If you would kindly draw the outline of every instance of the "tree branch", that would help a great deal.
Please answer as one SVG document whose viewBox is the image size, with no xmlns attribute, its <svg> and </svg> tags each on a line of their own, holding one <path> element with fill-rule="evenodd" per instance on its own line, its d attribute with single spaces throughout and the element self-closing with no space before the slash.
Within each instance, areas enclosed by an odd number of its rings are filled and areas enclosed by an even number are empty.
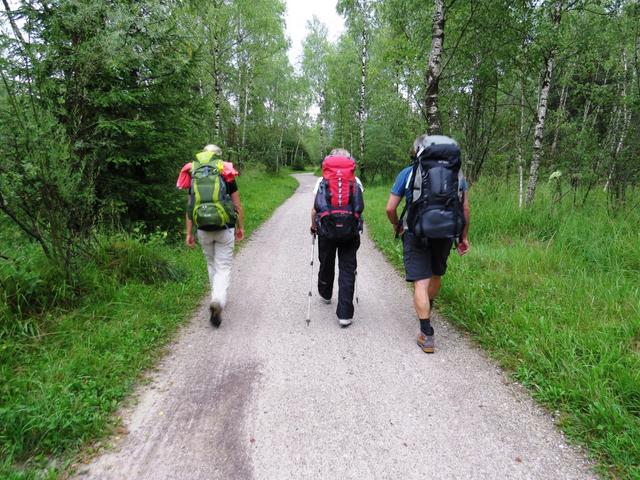
<svg viewBox="0 0 640 480">
<path fill-rule="evenodd" d="M 0 211 L 4 212 L 19 228 L 29 236 L 36 240 L 42 247 L 44 252 L 48 257 L 49 253 L 49 249 L 44 240 L 37 232 L 31 230 L 28 226 L 18 219 L 16 215 L 6 206 L 4 199 L 0 192 Z"/>
<path fill-rule="evenodd" d="M 452 58 L 454 57 L 460 43 L 466 32 L 466 31 L 470 24 L 474 16 L 476 3 L 471 1 L 471 12 L 469 17 L 462 29 L 460 34 L 454 45 L 452 50 L 446 61 L 440 71 L 441 75 L 445 70 Z M 454 0 L 447 9 L 456 1 Z"/>
</svg>

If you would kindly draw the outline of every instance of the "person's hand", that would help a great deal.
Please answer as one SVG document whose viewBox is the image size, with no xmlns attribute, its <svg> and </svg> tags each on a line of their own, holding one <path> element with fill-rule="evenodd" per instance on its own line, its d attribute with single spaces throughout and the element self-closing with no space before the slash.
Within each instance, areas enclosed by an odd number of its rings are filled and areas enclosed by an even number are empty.
<svg viewBox="0 0 640 480">
<path fill-rule="evenodd" d="M 404 231 L 403 225 L 400 223 L 396 224 L 392 224 L 393 229 L 396 236 L 396 237 L 402 234 Z"/>
<path fill-rule="evenodd" d="M 187 233 L 185 242 L 188 248 L 194 248 L 195 246 L 195 238 L 193 234 L 194 233 Z"/>
<path fill-rule="evenodd" d="M 468 252 L 470 248 L 470 244 L 467 238 L 464 238 L 460 240 L 456 246 L 457 252 L 458 250 L 459 255 L 464 255 Z"/>
<path fill-rule="evenodd" d="M 310 234 L 314 236 L 317 234 L 317 226 L 312 224 L 310 228 Z"/>
<path fill-rule="evenodd" d="M 235 230 L 235 237 L 236 241 L 242 241 L 244 237 L 244 231 L 242 227 L 236 227 Z"/>
</svg>

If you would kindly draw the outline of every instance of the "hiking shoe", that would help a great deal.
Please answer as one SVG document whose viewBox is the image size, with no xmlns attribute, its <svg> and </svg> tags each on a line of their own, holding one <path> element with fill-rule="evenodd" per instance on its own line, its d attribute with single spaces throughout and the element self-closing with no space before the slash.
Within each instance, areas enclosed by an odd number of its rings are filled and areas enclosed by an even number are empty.
<svg viewBox="0 0 640 480">
<path fill-rule="evenodd" d="M 434 335 L 426 335 L 422 332 L 418 335 L 417 343 L 425 353 L 434 353 L 435 348 Z"/>
<path fill-rule="evenodd" d="M 222 308 L 218 302 L 212 301 L 209 306 L 210 312 L 210 322 L 214 327 L 218 328 L 221 323 L 221 316 Z"/>
<path fill-rule="evenodd" d="M 320 295 L 320 297 L 321 301 L 325 304 L 331 304 L 332 300 L 331 298 L 325 299 L 327 298 L 325 298 Z"/>
<path fill-rule="evenodd" d="M 343 328 L 347 327 L 352 324 L 352 319 L 338 319 L 339 325 Z"/>
</svg>

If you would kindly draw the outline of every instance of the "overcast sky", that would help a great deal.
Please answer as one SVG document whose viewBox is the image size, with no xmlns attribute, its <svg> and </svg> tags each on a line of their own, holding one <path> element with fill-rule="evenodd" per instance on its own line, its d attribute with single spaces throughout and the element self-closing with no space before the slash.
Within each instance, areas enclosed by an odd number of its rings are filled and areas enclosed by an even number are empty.
<svg viewBox="0 0 640 480">
<path fill-rule="evenodd" d="M 292 64 L 296 65 L 302 52 L 302 42 L 305 36 L 306 30 L 306 24 L 315 14 L 328 29 L 330 41 L 335 41 L 344 29 L 344 19 L 336 13 L 336 0 L 286 0 L 287 9 L 286 18 L 286 32 L 291 41 L 292 45 L 289 51 L 289 59 Z"/>
</svg>

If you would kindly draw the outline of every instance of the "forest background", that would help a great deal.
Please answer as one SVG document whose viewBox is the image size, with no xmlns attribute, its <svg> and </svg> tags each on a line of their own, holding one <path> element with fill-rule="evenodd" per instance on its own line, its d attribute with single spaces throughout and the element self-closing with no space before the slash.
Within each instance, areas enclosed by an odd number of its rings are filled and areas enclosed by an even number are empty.
<svg viewBox="0 0 640 480">
<path fill-rule="evenodd" d="M 182 309 L 202 293 L 202 265 L 195 256 L 182 267 L 175 260 L 182 236 L 185 197 L 174 189 L 177 170 L 206 143 L 217 143 L 242 173 L 238 181 L 256 226 L 294 187 L 286 172 L 317 166 L 332 146 L 351 150 L 367 188 L 367 219 L 371 235 L 396 265 L 401 253 L 384 220 L 384 203 L 394 176 L 409 163 L 410 145 L 420 132 L 441 133 L 457 138 L 464 152 L 463 169 L 471 184 L 473 253 L 462 261 L 454 261 L 441 298 L 441 310 L 470 333 L 559 418 L 560 426 L 595 458 L 602 473 L 613 478 L 640 478 L 640 255 L 638 182 L 640 173 L 640 4 L 631 0 L 482 1 L 340 0 L 337 7 L 347 28 L 333 43 L 318 18 L 309 22 L 300 65 L 290 65 L 284 28 L 285 5 L 281 0 L 2 1 L 0 47 L 0 365 L 0 471 L 23 479 L 43 470 L 58 474 L 77 451 L 108 431 L 109 415 L 142 370 L 187 314 L 176 308 L 174 323 L 161 327 L 153 317 L 150 337 L 123 349 L 123 364 L 142 351 L 136 372 L 110 369 L 107 389 L 103 362 L 90 371 L 81 370 L 97 352 L 89 348 L 54 375 L 44 367 L 61 348 L 68 354 L 89 329 L 108 351 L 123 331 L 149 330 L 149 323 L 129 321 L 111 337 L 101 330 L 104 318 L 135 317 L 131 309 L 151 291 L 185 295 Z M 260 205 L 263 197 L 274 198 L 273 205 Z"/>
</svg>

